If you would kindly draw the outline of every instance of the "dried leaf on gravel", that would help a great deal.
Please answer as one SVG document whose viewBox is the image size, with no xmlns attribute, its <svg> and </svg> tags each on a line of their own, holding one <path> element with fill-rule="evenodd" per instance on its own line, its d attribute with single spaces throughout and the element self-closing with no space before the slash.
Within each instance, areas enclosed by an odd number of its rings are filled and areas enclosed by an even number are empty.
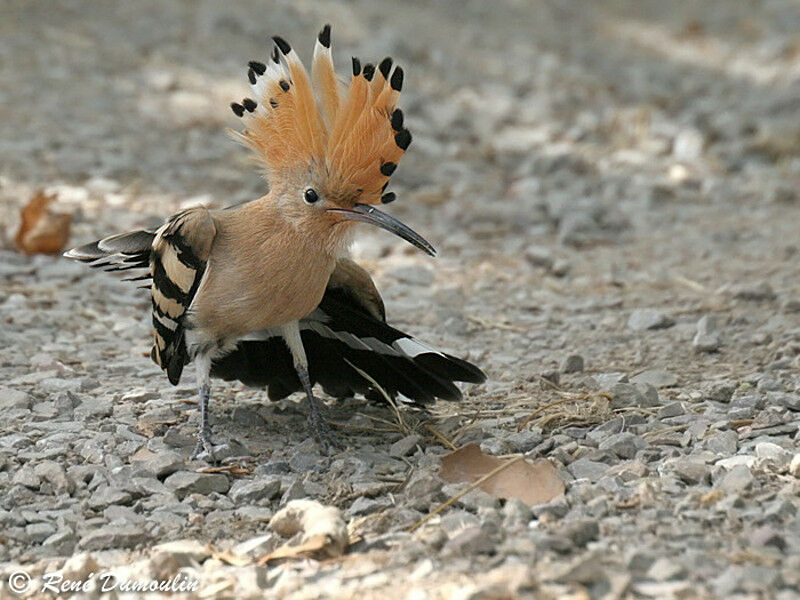
<svg viewBox="0 0 800 600">
<path fill-rule="evenodd" d="M 445 456 L 441 463 L 440 476 L 445 480 L 452 483 L 473 483 L 485 478 L 476 486 L 497 498 L 514 498 L 531 505 L 546 503 L 563 494 L 565 490 L 564 484 L 552 464 L 546 460 L 531 461 L 508 458 L 500 458 L 485 454 L 480 449 L 479 445 L 473 443 L 465 446 Z"/>
<path fill-rule="evenodd" d="M 268 525 L 271 530 L 284 537 L 291 537 L 290 541 L 260 559 L 257 564 L 264 564 L 272 560 L 283 558 L 330 558 L 342 555 L 349 544 L 347 527 L 340 510 L 335 507 L 323 505 L 317 501 L 301 499 L 289 502 L 286 506 L 273 516 Z"/>
<path fill-rule="evenodd" d="M 27 254 L 49 254 L 53 255 L 61 253 L 69 240 L 71 224 L 71 215 L 51 211 L 51 205 L 57 196 L 45 194 L 40 189 L 22 209 L 20 226 L 15 237 L 16 248 L 21 252 Z"/>
</svg>

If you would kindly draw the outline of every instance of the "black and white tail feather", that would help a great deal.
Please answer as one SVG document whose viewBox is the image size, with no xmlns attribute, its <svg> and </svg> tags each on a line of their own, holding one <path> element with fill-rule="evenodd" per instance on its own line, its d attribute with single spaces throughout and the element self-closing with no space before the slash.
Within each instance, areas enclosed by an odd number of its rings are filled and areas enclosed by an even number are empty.
<svg viewBox="0 0 800 600">
<path fill-rule="evenodd" d="M 356 292 L 341 285 L 329 285 L 319 306 L 299 322 L 301 336 L 307 355 L 311 382 L 320 384 L 326 393 L 337 398 L 350 397 L 358 393 L 379 401 L 383 396 L 373 383 L 358 371 L 363 371 L 392 398 L 400 397 L 413 403 L 424 404 L 436 399 L 459 400 L 462 394 L 454 382 L 480 383 L 486 380 L 483 372 L 472 364 L 438 350 L 388 325 L 382 312 L 366 304 Z M 247 336 L 237 342 L 230 352 L 211 361 L 211 375 L 225 380 L 238 380 L 249 386 L 267 388 L 270 399 L 277 400 L 303 389 L 290 353 L 279 331 L 268 330 Z M 112 236 L 71 250 L 64 255 L 105 271 L 131 273 L 125 280 L 142 281 L 152 279 L 151 270 L 157 231 L 138 231 Z M 158 313 L 154 310 L 154 325 L 162 336 L 180 343 L 168 353 L 171 360 L 159 359 L 158 334 L 151 357 L 166 371 L 173 385 L 179 382 L 182 368 L 189 360 L 183 338 L 183 313 L 174 317 L 174 329 L 164 333 L 163 323 L 156 323 Z M 162 292 L 167 285 L 158 277 L 151 285 Z M 182 299 L 187 308 L 191 297 Z"/>
</svg>

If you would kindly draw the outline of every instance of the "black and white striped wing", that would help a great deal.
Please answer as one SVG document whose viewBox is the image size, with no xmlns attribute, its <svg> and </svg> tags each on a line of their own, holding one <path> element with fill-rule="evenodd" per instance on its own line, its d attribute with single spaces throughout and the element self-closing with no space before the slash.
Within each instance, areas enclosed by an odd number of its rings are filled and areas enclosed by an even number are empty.
<svg viewBox="0 0 800 600">
<path fill-rule="evenodd" d="M 145 280 L 150 278 L 150 256 L 156 232 L 142 230 L 115 235 L 81 246 L 72 249 L 64 253 L 65 257 L 80 261 L 94 268 L 98 268 L 108 272 L 121 272 L 128 276 L 123 280 Z"/>
<path fill-rule="evenodd" d="M 186 315 L 199 286 L 206 268 L 206 263 L 216 230 L 208 210 L 201 206 L 178 213 L 156 232 L 150 256 L 152 319 L 154 330 L 154 344 L 150 357 L 166 372 L 171 383 L 178 384 L 183 368 L 189 361 L 185 337 Z"/>
<path fill-rule="evenodd" d="M 337 397 L 346 397 L 360 393 L 376 398 L 380 397 L 372 383 L 358 371 L 363 371 L 393 398 L 400 394 L 417 403 L 426 403 L 435 399 L 456 400 L 461 398 L 461 391 L 454 385 L 455 381 L 478 383 L 486 380 L 482 371 L 470 363 L 439 351 L 386 324 L 360 303 L 356 294 L 348 293 L 347 288 L 329 286 L 318 308 L 300 322 L 301 335 L 308 360 L 311 383 L 319 383 L 328 394 Z M 265 332 L 260 339 L 245 339 L 239 342 L 235 350 L 212 363 L 212 375 L 228 380 L 239 380 L 247 385 L 259 387 L 268 386 L 270 399 L 279 399 L 302 389 L 290 355 L 281 337 Z"/>
</svg>

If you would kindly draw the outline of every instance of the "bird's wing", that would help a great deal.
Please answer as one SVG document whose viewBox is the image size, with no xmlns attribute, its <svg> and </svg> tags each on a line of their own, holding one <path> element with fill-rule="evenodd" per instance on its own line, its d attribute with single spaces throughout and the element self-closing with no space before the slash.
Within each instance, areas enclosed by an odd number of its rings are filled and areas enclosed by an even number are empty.
<svg viewBox="0 0 800 600">
<path fill-rule="evenodd" d="M 360 393 L 377 398 L 381 396 L 369 378 L 373 380 L 392 398 L 399 393 L 418 404 L 438 399 L 457 400 L 462 396 L 454 381 L 481 383 L 486 376 L 474 365 L 433 348 L 386 324 L 383 314 L 383 305 L 368 275 L 350 260 L 343 267 L 347 272 L 343 274 L 338 266 L 318 308 L 300 321 L 301 335 L 308 360 L 311 381 L 321 384 L 326 393 L 336 397 L 345 397 Z M 249 386 L 268 386 L 270 399 L 279 399 L 301 389 L 290 355 L 278 334 L 267 331 L 240 341 L 233 352 L 215 361 L 212 366 L 212 375 L 228 380 L 239 380 Z"/>
<path fill-rule="evenodd" d="M 205 207 L 195 207 L 176 214 L 156 231 L 143 230 L 114 235 L 70 250 L 63 255 L 103 270 L 125 272 L 128 280 L 142 281 L 151 280 L 145 287 L 150 289 L 152 298 L 152 319 L 155 332 L 151 358 L 166 371 L 171 382 L 177 384 L 188 357 L 185 340 L 185 317 L 206 269 L 206 264 L 216 232 L 214 221 Z"/>
<path fill-rule="evenodd" d="M 114 272 L 125 272 L 126 280 L 143 280 L 150 279 L 150 256 L 156 231 L 139 230 L 115 235 L 81 246 L 72 249 L 64 253 L 65 257 L 83 262 L 94 268 L 99 268 L 105 271 Z"/>
<path fill-rule="evenodd" d="M 170 218 L 156 233 L 151 246 L 150 262 L 152 309 L 152 321 L 154 328 L 154 344 L 150 357 L 166 372 L 171 383 L 178 384 L 184 366 L 189 360 L 185 339 L 186 317 L 203 276 L 216 232 L 215 223 L 206 207 L 195 207 L 181 212 Z"/>
</svg>

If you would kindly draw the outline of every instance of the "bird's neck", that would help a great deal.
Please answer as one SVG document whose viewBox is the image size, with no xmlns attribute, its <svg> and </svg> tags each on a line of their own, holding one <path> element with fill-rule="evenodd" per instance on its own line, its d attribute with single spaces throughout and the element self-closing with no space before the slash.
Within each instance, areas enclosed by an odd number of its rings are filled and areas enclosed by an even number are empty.
<svg viewBox="0 0 800 600">
<path fill-rule="evenodd" d="M 266 240 L 277 235 L 291 239 L 297 247 L 310 245 L 316 250 L 334 260 L 347 255 L 352 239 L 352 227 L 345 225 L 333 225 L 331 220 L 327 219 L 324 214 L 314 213 L 301 206 L 297 209 L 291 208 L 287 210 L 285 203 L 281 203 L 279 198 L 271 193 L 244 206 L 242 217 L 247 220 L 256 239 Z"/>
</svg>

